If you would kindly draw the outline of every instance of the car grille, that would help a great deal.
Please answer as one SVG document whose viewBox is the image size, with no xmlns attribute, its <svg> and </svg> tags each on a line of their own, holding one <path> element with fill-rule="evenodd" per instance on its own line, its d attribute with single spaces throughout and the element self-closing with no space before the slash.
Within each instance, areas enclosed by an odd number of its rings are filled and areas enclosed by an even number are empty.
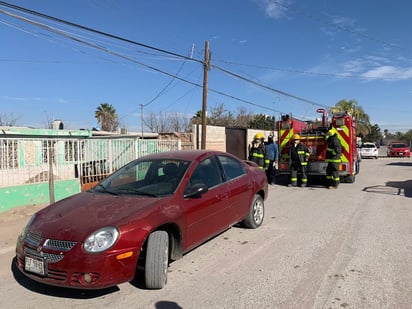
<svg viewBox="0 0 412 309">
<path fill-rule="evenodd" d="M 70 241 L 63 241 L 59 240 L 47 239 L 44 244 L 44 248 L 50 249 L 53 250 L 66 251 L 70 251 L 76 244 L 76 242 Z"/>
<path fill-rule="evenodd" d="M 42 240 L 42 237 L 38 235 L 31 232 L 27 232 L 29 233 L 26 235 L 25 241 L 26 241 L 33 246 L 39 246 Z"/>
<path fill-rule="evenodd" d="M 48 266 L 47 267 L 47 272 L 46 276 L 49 280 L 53 280 L 57 282 L 64 282 L 69 279 L 66 271 L 53 268 L 52 264 L 63 260 L 66 253 L 75 247 L 80 242 L 61 240 L 51 239 L 45 238 L 35 233 L 29 231 L 26 235 L 24 239 L 24 243 L 23 248 L 24 255 L 35 257 L 42 258 Z M 25 261 L 23 256 L 18 256 L 18 263 L 23 269 Z M 98 278 L 97 274 L 95 278 L 99 279 Z M 47 249 L 46 251 L 43 249 Z"/>
<path fill-rule="evenodd" d="M 43 247 L 51 250 L 62 251 L 70 251 L 77 243 L 78 242 L 70 241 L 66 241 L 50 239 L 45 239 L 43 246 Z M 29 232 L 26 237 L 25 240 L 26 241 L 31 245 L 37 247 L 42 243 L 43 239 L 44 238 L 40 236 L 31 232 Z"/>
<path fill-rule="evenodd" d="M 36 234 L 32 232 L 28 232 L 25 238 L 25 242 L 29 245 L 24 248 L 24 253 L 26 254 L 45 258 L 48 263 L 55 263 L 62 260 L 64 257 L 64 253 L 69 251 L 78 243 L 73 241 L 67 241 L 51 239 L 46 239 L 41 236 Z M 44 252 L 43 249 L 47 249 L 53 251 L 58 251 L 58 253 Z"/>
<path fill-rule="evenodd" d="M 47 262 L 48 263 L 54 263 L 58 262 L 63 259 L 64 256 L 61 254 L 54 254 L 46 252 L 42 252 L 40 253 L 30 248 L 26 247 L 23 252 L 27 255 L 35 256 L 45 258 L 45 259 Z"/>
</svg>

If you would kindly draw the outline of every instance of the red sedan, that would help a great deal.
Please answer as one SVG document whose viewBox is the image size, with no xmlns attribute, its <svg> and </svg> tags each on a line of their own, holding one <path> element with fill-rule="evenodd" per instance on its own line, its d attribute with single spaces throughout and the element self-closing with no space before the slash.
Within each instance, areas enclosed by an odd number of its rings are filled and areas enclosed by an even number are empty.
<svg viewBox="0 0 412 309">
<path fill-rule="evenodd" d="M 407 144 L 399 142 L 394 142 L 389 145 L 387 149 L 387 156 L 390 157 L 410 157 L 410 149 Z"/>
<path fill-rule="evenodd" d="M 262 224 L 264 216 L 264 201 L 267 196 L 268 186 L 265 173 L 252 162 L 243 161 L 228 153 L 215 151 L 195 150 L 159 153 L 140 158 L 126 165 L 101 182 L 96 187 L 52 204 L 33 215 L 17 240 L 16 251 L 17 266 L 23 274 L 41 283 L 58 286 L 82 289 L 100 289 L 136 279 L 144 281 L 147 288 L 162 289 L 166 283 L 168 263 L 181 257 L 185 253 L 232 226 L 240 222 L 247 228 L 257 228 Z"/>
</svg>

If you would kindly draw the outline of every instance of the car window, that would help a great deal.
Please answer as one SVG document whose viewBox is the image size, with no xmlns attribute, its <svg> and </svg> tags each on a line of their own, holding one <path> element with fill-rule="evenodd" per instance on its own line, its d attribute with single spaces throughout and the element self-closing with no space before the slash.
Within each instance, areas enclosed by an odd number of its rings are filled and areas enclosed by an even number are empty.
<svg viewBox="0 0 412 309">
<path fill-rule="evenodd" d="M 401 143 L 397 144 L 392 144 L 392 148 L 407 148 L 406 144 L 402 144 Z"/>
<path fill-rule="evenodd" d="M 101 182 L 100 186 L 96 188 L 95 192 L 109 193 L 119 195 L 139 195 L 160 196 L 172 194 L 175 191 L 190 163 L 190 161 L 166 159 L 143 160 L 137 160 L 120 169 Z"/>
<path fill-rule="evenodd" d="M 219 155 L 221 156 L 218 156 L 220 162 L 223 168 L 226 178 L 227 181 L 232 179 L 243 175 L 246 174 L 246 173 L 243 166 L 240 162 L 233 158 L 228 156 L 223 155 Z"/>
<path fill-rule="evenodd" d="M 187 192 L 189 186 L 192 186 L 196 184 L 205 184 L 209 189 L 222 183 L 222 179 L 218 164 L 217 163 L 215 157 L 209 157 L 202 161 L 201 161 L 192 174 L 191 178 L 190 178 L 188 186 L 186 189 Z"/>
</svg>

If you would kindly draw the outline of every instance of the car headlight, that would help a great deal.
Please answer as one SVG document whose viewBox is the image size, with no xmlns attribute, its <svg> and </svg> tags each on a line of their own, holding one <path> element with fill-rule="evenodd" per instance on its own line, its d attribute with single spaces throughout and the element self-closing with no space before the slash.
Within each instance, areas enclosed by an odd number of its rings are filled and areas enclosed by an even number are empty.
<svg viewBox="0 0 412 309">
<path fill-rule="evenodd" d="M 101 252 L 106 250 L 113 246 L 117 240 L 119 236 L 119 230 L 115 227 L 105 227 L 98 230 L 91 234 L 84 242 L 83 247 L 86 252 Z"/>
<path fill-rule="evenodd" d="M 36 216 L 34 213 L 30 218 L 26 225 L 23 229 L 20 235 L 21 238 L 25 238 L 26 235 L 29 230 L 30 227 Z"/>
</svg>

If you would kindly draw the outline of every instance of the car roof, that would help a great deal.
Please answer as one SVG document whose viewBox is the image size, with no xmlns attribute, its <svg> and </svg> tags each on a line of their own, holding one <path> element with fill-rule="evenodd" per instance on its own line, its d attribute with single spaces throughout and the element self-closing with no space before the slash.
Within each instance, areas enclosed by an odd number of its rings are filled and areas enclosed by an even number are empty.
<svg viewBox="0 0 412 309">
<path fill-rule="evenodd" d="M 178 150 L 176 151 L 172 151 L 160 152 L 148 155 L 141 158 L 142 159 L 178 159 L 192 161 L 192 160 L 201 159 L 208 156 L 218 154 L 223 154 L 228 155 L 233 157 L 233 155 L 221 151 L 209 150 Z"/>
</svg>

